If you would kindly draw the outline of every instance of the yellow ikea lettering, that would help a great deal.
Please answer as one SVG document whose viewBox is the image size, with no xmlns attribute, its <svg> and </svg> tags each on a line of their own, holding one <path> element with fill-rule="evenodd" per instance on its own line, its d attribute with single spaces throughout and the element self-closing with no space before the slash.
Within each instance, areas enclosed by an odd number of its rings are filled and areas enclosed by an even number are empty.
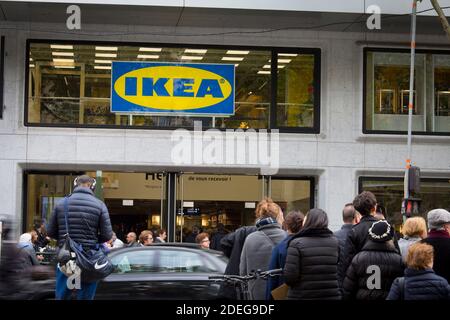
<svg viewBox="0 0 450 320">
<path fill-rule="evenodd" d="M 198 68 L 185 66 L 152 66 L 131 71 L 119 77 L 115 82 L 113 87 L 117 95 L 129 102 L 144 107 L 166 110 L 184 110 L 204 108 L 217 104 L 227 99 L 232 94 L 232 87 L 229 81 L 228 81 L 221 76 L 212 72 Z"/>
</svg>

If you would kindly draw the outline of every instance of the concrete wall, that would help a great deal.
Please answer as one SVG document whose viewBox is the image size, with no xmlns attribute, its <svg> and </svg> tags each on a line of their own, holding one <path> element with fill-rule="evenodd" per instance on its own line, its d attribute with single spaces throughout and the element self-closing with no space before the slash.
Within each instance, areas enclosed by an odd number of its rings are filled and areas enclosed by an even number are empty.
<svg viewBox="0 0 450 320">
<path fill-rule="evenodd" d="M 280 173 L 292 175 L 310 175 L 316 177 L 316 205 L 329 212 L 331 228 L 336 230 L 341 224 L 341 210 L 343 205 L 353 199 L 357 192 L 357 183 L 359 175 L 402 176 L 406 154 L 406 137 L 383 135 L 362 135 L 362 121 L 363 49 L 356 40 L 408 42 L 408 35 L 344 33 L 291 30 L 254 34 L 238 34 L 194 37 L 178 36 L 182 33 L 226 32 L 228 29 L 166 28 L 112 25 L 104 26 L 99 25 L 83 26 L 82 35 L 73 34 L 60 25 L 11 23 L 2 25 L 6 37 L 5 92 L 5 105 L 4 118 L 0 123 L 0 212 L 13 215 L 20 219 L 22 214 L 22 170 L 30 169 L 111 170 L 136 170 L 155 171 L 172 168 L 178 170 L 171 162 L 170 153 L 172 143 L 170 139 L 171 131 L 155 130 L 41 128 L 25 127 L 23 123 L 26 38 L 69 39 L 209 44 L 302 47 L 317 47 L 322 49 L 321 102 L 321 134 L 280 134 Z M 435 177 L 450 177 L 450 137 L 430 137 L 422 136 L 413 138 L 413 162 L 422 168 L 422 176 Z M 181 168 L 185 171 L 229 173 L 257 173 L 257 169 L 250 166 L 197 166 L 192 168 Z M 440 36 L 429 36 L 425 39 L 419 35 L 418 41 L 442 43 L 445 38 Z M 99 37 L 97 32 L 116 32 L 123 35 Z M 30 30 L 47 30 L 42 32 Z"/>
</svg>

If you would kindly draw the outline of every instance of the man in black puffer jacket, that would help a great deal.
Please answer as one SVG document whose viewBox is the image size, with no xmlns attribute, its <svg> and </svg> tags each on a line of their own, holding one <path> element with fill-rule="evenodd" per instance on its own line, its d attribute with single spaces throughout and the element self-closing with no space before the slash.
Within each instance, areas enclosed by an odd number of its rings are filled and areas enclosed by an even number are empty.
<svg viewBox="0 0 450 320">
<path fill-rule="evenodd" d="M 344 299 L 371 300 L 385 300 L 388 295 L 389 291 L 394 280 L 403 274 L 404 267 L 402 257 L 397 251 L 393 244 L 394 229 L 384 220 L 379 220 L 372 224 L 368 232 L 368 239 L 361 252 L 355 255 L 347 271 L 343 284 Z"/>
<path fill-rule="evenodd" d="M 378 219 L 374 217 L 377 206 L 377 201 L 375 195 L 369 191 L 365 191 L 358 195 L 357 195 L 353 201 L 353 206 L 362 216 L 358 224 L 354 225 L 348 234 L 344 248 L 344 252 L 340 252 L 338 272 L 340 282 L 341 284 L 346 274 L 347 269 L 350 265 L 354 256 L 361 251 L 368 238 L 368 231 L 374 222 L 379 221 Z M 394 235 L 393 241 L 395 248 L 399 252 L 397 240 Z"/>
<path fill-rule="evenodd" d="M 108 241 L 112 238 L 112 228 L 108 211 L 105 204 L 100 200 L 96 198 L 93 192 L 95 185 L 95 180 L 87 175 L 82 175 L 75 180 L 76 187 L 68 198 L 67 205 L 68 209 L 67 216 L 70 237 L 79 244 L 83 246 L 83 249 L 87 250 Z M 58 246 L 61 247 L 64 243 L 65 239 L 65 235 L 68 231 L 65 224 L 64 199 L 57 203 L 49 223 L 48 231 L 48 235 L 58 241 Z M 67 277 L 57 266 L 56 293 L 56 299 L 69 299 L 72 291 L 67 288 Z M 97 282 L 91 283 L 81 283 L 81 288 L 77 293 L 78 299 L 83 299 L 90 300 L 94 298 L 97 284 Z"/>
</svg>

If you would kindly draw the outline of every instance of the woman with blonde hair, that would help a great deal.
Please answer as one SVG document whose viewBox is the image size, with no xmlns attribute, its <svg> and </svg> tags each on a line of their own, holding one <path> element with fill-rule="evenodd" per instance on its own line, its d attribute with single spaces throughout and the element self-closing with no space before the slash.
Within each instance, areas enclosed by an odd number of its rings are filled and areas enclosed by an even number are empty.
<svg viewBox="0 0 450 320">
<path fill-rule="evenodd" d="M 407 267 L 404 273 L 404 277 L 395 279 L 390 290 L 387 300 L 450 300 L 450 287 L 446 279 L 435 274 L 433 267 L 434 250 L 431 245 L 424 243 L 415 243 L 410 246 L 407 255 L 406 261 Z"/>
<path fill-rule="evenodd" d="M 406 220 L 402 228 L 402 232 L 404 236 L 398 242 L 401 254 L 404 261 L 406 261 L 408 250 L 411 245 L 427 237 L 427 228 L 425 219 L 421 217 L 411 217 Z"/>
<path fill-rule="evenodd" d="M 279 222 L 283 220 L 281 208 L 270 198 L 264 198 L 258 205 L 255 211 L 257 219 L 255 223 L 257 230 L 246 237 L 241 255 L 239 269 L 240 275 L 246 275 L 251 272 L 259 269 L 263 271 L 268 270 L 268 268 L 273 248 L 281 242 L 287 235 L 285 231 L 283 231 Z M 266 287 L 265 280 L 257 279 L 249 282 L 249 289 L 252 299 L 259 300 L 265 299 Z"/>
</svg>

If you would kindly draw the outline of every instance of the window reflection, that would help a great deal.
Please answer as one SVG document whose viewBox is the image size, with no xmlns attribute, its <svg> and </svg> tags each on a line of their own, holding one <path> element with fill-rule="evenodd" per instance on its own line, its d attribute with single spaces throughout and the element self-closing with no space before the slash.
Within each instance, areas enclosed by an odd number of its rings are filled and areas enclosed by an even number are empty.
<svg viewBox="0 0 450 320">
<path fill-rule="evenodd" d="M 410 63 L 410 54 L 406 52 L 388 52 L 371 49 L 366 52 L 366 80 L 365 100 L 366 116 L 365 120 L 366 128 L 370 130 L 391 131 L 408 131 L 408 118 Z M 450 122 L 448 118 L 450 114 L 450 55 L 426 53 L 420 53 L 415 56 L 414 98 L 413 107 L 412 130 L 418 132 L 450 132 Z"/>
</svg>

